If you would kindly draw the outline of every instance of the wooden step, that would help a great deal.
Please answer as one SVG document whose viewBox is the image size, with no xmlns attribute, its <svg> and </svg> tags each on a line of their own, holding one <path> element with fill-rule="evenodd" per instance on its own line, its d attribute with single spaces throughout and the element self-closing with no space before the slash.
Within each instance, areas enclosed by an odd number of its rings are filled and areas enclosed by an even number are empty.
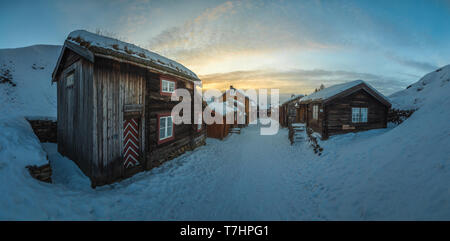
<svg viewBox="0 0 450 241">
<path fill-rule="evenodd" d="M 240 128 L 231 128 L 230 131 L 230 133 L 233 133 L 240 134 L 241 130 Z"/>
</svg>

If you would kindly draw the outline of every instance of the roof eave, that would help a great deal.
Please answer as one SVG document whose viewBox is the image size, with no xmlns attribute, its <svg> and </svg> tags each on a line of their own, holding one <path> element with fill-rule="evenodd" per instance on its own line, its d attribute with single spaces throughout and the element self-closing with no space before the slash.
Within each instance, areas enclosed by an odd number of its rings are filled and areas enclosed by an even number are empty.
<svg viewBox="0 0 450 241">
<path fill-rule="evenodd" d="M 371 88 L 364 83 L 361 83 L 353 87 L 335 95 L 327 98 L 322 101 L 323 105 L 326 105 L 330 103 L 334 100 L 338 98 L 344 97 L 354 93 L 357 91 L 361 90 L 361 89 L 365 91 L 384 105 L 390 108 L 391 107 L 391 103 L 382 96 L 381 96 Z"/>
<path fill-rule="evenodd" d="M 61 66 L 61 62 L 66 51 L 66 49 L 69 49 L 73 51 L 86 59 L 91 62 L 94 63 L 95 60 L 94 55 L 90 50 L 73 43 L 67 40 L 64 43 L 63 47 L 59 56 L 54 70 L 52 74 L 52 82 L 55 82 Z"/>
</svg>

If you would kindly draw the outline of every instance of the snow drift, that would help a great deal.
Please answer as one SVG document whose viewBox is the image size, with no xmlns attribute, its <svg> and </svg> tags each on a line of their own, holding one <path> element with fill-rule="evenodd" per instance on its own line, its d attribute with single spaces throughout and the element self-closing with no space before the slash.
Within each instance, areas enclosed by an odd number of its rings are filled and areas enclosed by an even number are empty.
<svg viewBox="0 0 450 241">
<path fill-rule="evenodd" d="M 408 109 L 416 109 L 427 103 L 433 101 L 429 99 L 435 99 L 435 101 L 439 101 L 444 98 L 446 94 L 442 92 L 444 92 L 447 87 L 448 91 L 448 82 L 450 82 L 450 65 L 445 66 L 427 74 L 415 83 L 410 85 L 404 90 L 392 94 L 389 98 L 393 103 L 392 108 L 405 110 Z"/>
<path fill-rule="evenodd" d="M 0 118 L 3 116 L 47 116 L 56 117 L 56 84 L 51 85 L 51 74 L 55 66 L 58 57 L 61 50 L 61 46 L 44 45 L 34 45 L 34 46 L 12 49 L 0 49 L 0 77 L 7 77 L 9 81 L 4 82 L 0 81 Z"/>
<path fill-rule="evenodd" d="M 324 194 L 323 206 L 328 211 L 333 213 L 333 219 L 418 219 L 431 220 L 448 219 L 450 215 L 450 107 L 450 64 L 426 75 L 407 89 L 394 94 L 390 97 L 399 109 L 418 109 L 411 117 L 398 126 L 390 130 L 375 130 L 362 133 L 345 135 L 333 137 L 328 141 L 323 143 L 324 149 L 329 150 L 323 162 L 333 162 L 324 164 L 322 181 L 329 184 L 328 192 Z M 339 149 L 332 146 L 339 143 Z"/>
</svg>

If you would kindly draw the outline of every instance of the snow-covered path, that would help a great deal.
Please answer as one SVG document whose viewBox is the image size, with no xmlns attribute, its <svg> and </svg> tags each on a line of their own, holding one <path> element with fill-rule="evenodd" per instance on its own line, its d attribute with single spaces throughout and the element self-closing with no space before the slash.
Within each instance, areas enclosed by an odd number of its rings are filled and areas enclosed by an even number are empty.
<svg viewBox="0 0 450 241">
<path fill-rule="evenodd" d="M 415 123 L 413 117 L 396 128 L 381 129 L 335 136 L 320 144 L 325 149 L 319 158 L 305 142 L 290 146 L 287 130 L 282 128 L 275 136 L 259 136 L 259 126 L 251 126 L 242 130 L 241 135 L 231 135 L 223 141 L 207 138 L 207 145 L 172 160 L 150 171 L 140 173 L 119 183 L 91 189 L 89 181 L 72 161 L 61 156 L 56 150 L 56 144 L 42 143 L 53 168 L 53 184 L 43 183 L 31 178 L 24 166 L 44 162 L 46 155 L 25 119 L 0 120 L 4 136 L 0 138 L 0 220 L 311 220 L 390 220 L 394 219 L 446 220 L 450 215 L 450 196 L 448 168 L 450 159 L 449 132 L 441 133 L 443 146 L 429 145 L 426 149 L 420 148 L 415 140 L 423 138 L 413 136 L 402 139 L 408 126 Z M 401 158 L 406 149 L 413 144 L 415 148 L 409 148 L 411 153 L 407 159 Z M 408 165 L 403 164 L 404 160 L 408 160 Z"/>
<path fill-rule="evenodd" d="M 51 144 L 43 144 L 50 154 L 55 171 L 54 182 L 67 188 L 78 189 L 79 194 L 71 196 L 72 202 L 85 203 L 81 206 L 73 205 L 73 209 L 86 208 L 85 213 L 79 209 L 75 213 L 79 214 L 81 219 L 151 219 L 216 220 L 264 220 L 317 219 L 316 206 L 312 198 L 310 184 L 302 173 L 301 168 L 305 159 L 315 157 L 306 145 L 290 146 L 286 130 L 281 130 L 276 136 L 259 136 L 259 126 L 250 126 L 242 131 L 241 135 L 233 135 L 222 141 L 208 139 L 207 145 L 167 163 L 149 172 L 142 173 L 120 183 L 91 190 L 87 181 L 71 162 L 55 152 L 55 146 Z"/>
</svg>

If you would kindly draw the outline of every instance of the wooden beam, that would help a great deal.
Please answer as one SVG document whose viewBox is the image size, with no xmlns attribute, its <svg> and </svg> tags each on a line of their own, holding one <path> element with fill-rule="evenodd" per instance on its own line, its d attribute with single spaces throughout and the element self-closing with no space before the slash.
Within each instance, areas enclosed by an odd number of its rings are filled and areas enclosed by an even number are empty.
<svg viewBox="0 0 450 241">
<path fill-rule="evenodd" d="M 141 104 L 127 104 L 123 106 L 123 112 L 141 112 L 143 109 L 143 105 Z"/>
</svg>

